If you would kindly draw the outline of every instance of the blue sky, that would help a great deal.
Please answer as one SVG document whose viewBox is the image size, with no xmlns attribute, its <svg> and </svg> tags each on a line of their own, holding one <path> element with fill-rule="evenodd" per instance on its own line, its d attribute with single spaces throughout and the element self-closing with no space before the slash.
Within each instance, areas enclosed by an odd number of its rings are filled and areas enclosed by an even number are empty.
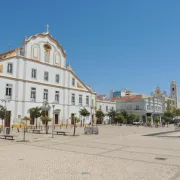
<svg viewBox="0 0 180 180">
<path fill-rule="evenodd" d="M 70 62 L 77 75 L 87 84 L 91 84 L 98 93 L 104 93 L 109 94 L 109 89 L 121 89 L 125 88 L 133 90 L 140 93 L 148 94 L 157 87 L 157 83 L 164 90 L 169 91 L 169 84 L 174 78 L 180 86 L 180 1 L 176 0 L 171 1 L 167 0 L 96 0 L 53 0 L 49 1 L 45 0 L 33 0 L 29 1 L 19 0 L 1 0 L 0 23 L 1 21 L 0 32 L 0 52 L 8 50 L 8 45 L 10 42 L 12 49 L 22 45 L 23 37 L 46 31 L 46 24 L 50 24 L 50 33 L 57 39 L 67 52 L 67 61 Z"/>
</svg>

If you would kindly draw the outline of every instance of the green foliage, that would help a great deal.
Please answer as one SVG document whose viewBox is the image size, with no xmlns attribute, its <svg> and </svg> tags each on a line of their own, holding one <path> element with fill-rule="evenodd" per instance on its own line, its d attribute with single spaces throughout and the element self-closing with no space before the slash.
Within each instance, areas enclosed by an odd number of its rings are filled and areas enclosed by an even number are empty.
<svg viewBox="0 0 180 180">
<path fill-rule="evenodd" d="M 151 116 L 147 116 L 147 121 L 150 122 L 151 120 Z"/>
<path fill-rule="evenodd" d="M 133 113 L 132 113 L 128 116 L 128 120 L 136 120 L 137 116 Z"/>
<path fill-rule="evenodd" d="M 21 120 L 27 120 L 25 121 L 30 120 L 30 118 L 26 116 Z"/>
<path fill-rule="evenodd" d="M 140 117 L 138 116 L 136 116 L 136 121 L 139 121 L 140 119 Z"/>
<path fill-rule="evenodd" d="M 160 122 L 160 117 L 155 117 L 154 121 L 157 123 Z"/>
<path fill-rule="evenodd" d="M 81 116 L 86 117 L 90 115 L 89 111 L 85 108 L 84 108 L 79 111 L 79 112 Z"/>
<path fill-rule="evenodd" d="M 111 109 L 107 114 L 111 119 L 114 123 L 115 118 L 117 114 L 115 110 Z"/>
<path fill-rule="evenodd" d="M 32 107 L 34 108 L 31 108 L 27 111 L 30 113 L 30 117 L 33 118 L 39 118 L 41 115 L 41 108 L 37 107 Z"/>
<path fill-rule="evenodd" d="M 76 124 L 77 123 L 81 122 L 79 121 L 81 120 L 77 117 L 75 117 Z"/>
<path fill-rule="evenodd" d="M 176 109 L 176 116 L 180 116 L 180 109 Z"/>
<path fill-rule="evenodd" d="M 96 111 L 97 122 L 101 124 L 103 120 L 103 119 L 105 116 L 106 115 L 102 112 L 103 111 L 99 109 L 99 110 Z"/>
<path fill-rule="evenodd" d="M 164 117 L 166 123 L 167 123 L 173 118 L 168 117 Z"/>
<path fill-rule="evenodd" d="M 116 117 L 117 122 L 121 124 L 122 124 L 125 119 L 124 117 L 120 112 Z"/>
<path fill-rule="evenodd" d="M 5 115 L 6 115 L 6 119 L 9 119 L 10 115 L 11 115 L 9 110 L 8 112 L 7 110 L 4 106 L 0 105 L 0 119 L 4 120 L 5 119 Z"/>
<path fill-rule="evenodd" d="M 128 118 L 128 113 L 124 110 L 122 110 L 121 113 L 124 117 L 126 121 Z"/>
<path fill-rule="evenodd" d="M 50 117 L 46 116 L 42 116 L 39 118 L 43 121 L 48 122 L 52 120 Z"/>
</svg>

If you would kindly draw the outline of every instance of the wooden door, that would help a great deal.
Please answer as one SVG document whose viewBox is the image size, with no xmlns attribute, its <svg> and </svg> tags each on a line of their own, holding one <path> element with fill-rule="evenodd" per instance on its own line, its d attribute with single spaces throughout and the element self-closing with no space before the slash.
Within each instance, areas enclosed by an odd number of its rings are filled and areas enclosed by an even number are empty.
<svg viewBox="0 0 180 180">
<path fill-rule="evenodd" d="M 55 114 L 55 124 L 58 124 L 59 120 L 59 115 L 57 114 Z"/>
<path fill-rule="evenodd" d="M 6 116 L 5 123 L 5 127 L 10 127 L 10 123 L 11 115 L 11 111 L 7 111 L 6 114 L 7 118 Z"/>
</svg>

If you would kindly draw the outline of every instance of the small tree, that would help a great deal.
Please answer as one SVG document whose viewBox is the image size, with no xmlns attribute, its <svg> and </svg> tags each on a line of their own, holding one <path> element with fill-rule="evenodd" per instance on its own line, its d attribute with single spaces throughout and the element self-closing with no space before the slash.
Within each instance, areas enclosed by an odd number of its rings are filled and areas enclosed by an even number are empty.
<svg viewBox="0 0 180 180">
<path fill-rule="evenodd" d="M 157 128 L 158 126 L 159 121 L 160 123 L 160 117 L 155 117 L 154 122 L 155 120 L 156 126 Z"/>
<path fill-rule="evenodd" d="M 137 118 L 136 114 L 132 113 L 128 116 L 128 120 L 131 121 L 137 120 L 135 119 Z"/>
<path fill-rule="evenodd" d="M 112 122 L 116 121 L 115 120 L 115 118 L 117 114 L 115 110 L 111 109 L 108 113 L 107 115 L 110 117 Z"/>
<path fill-rule="evenodd" d="M 147 121 L 150 126 L 151 124 L 151 116 L 147 116 Z"/>
<path fill-rule="evenodd" d="M 139 122 L 140 118 L 139 116 L 136 116 L 136 121 Z"/>
<path fill-rule="evenodd" d="M 46 116 L 41 116 L 41 118 L 40 116 L 41 120 L 45 122 L 46 130 L 46 134 L 48 134 L 48 121 L 49 123 L 52 119 L 50 117 Z"/>
<path fill-rule="evenodd" d="M 26 116 L 22 119 L 22 120 L 26 121 L 26 132 L 27 130 L 27 121 L 30 120 L 30 118 Z"/>
<path fill-rule="evenodd" d="M 36 121 L 36 130 L 37 128 L 37 120 L 41 115 L 41 108 L 37 107 L 33 107 L 35 108 L 31 108 L 27 111 L 30 113 L 30 117 L 35 119 Z"/>
<path fill-rule="evenodd" d="M 176 116 L 180 116 L 180 109 L 176 109 Z"/>
<path fill-rule="evenodd" d="M 89 111 L 85 108 L 84 108 L 79 111 L 80 115 L 84 117 L 83 120 L 83 127 L 84 125 L 85 117 L 89 116 L 90 115 Z"/>
<path fill-rule="evenodd" d="M 103 120 L 105 116 L 106 115 L 102 112 L 103 111 L 99 109 L 99 110 L 96 111 L 96 113 L 97 123 L 102 124 Z"/>
<path fill-rule="evenodd" d="M 123 123 L 125 119 L 123 115 L 121 113 L 117 115 L 116 118 L 118 123 L 121 124 Z"/>
<path fill-rule="evenodd" d="M 167 128 L 169 124 L 169 120 L 170 122 L 172 118 L 170 117 L 168 117 L 164 116 L 165 123 L 167 124 Z"/>
</svg>

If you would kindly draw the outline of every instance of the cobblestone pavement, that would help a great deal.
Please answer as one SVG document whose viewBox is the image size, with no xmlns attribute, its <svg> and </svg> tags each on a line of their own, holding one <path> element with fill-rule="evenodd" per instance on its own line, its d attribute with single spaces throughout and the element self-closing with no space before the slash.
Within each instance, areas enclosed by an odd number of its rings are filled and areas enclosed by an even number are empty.
<svg viewBox="0 0 180 180">
<path fill-rule="evenodd" d="M 0 180 L 122 180 L 180 180 L 180 142 L 179 138 L 173 138 L 170 132 L 171 136 L 162 137 L 160 136 L 142 136 L 148 134 L 161 132 L 172 131 L 174 127 L 173 126 L 161 128 L 135 127 L 121 126 L 112 126 L 106 125 L 99 128 L 100 135 L 83 135 L 83 128 L 77 128 L 77 132 L 78 136 L 71 136 L 74 128 L 62 129 L 70 134 L 66 136 L 56 135 L 52 139 L 51 134 L 33 134 L 29 132 L 26 137 L 29 141 L 27 142 L 17 142 L 23 138 L 22 132 L 18 133 L 14 130 L 12 131 L 15 136 L 15 141 L 0 139 Z"/>
</svg>

